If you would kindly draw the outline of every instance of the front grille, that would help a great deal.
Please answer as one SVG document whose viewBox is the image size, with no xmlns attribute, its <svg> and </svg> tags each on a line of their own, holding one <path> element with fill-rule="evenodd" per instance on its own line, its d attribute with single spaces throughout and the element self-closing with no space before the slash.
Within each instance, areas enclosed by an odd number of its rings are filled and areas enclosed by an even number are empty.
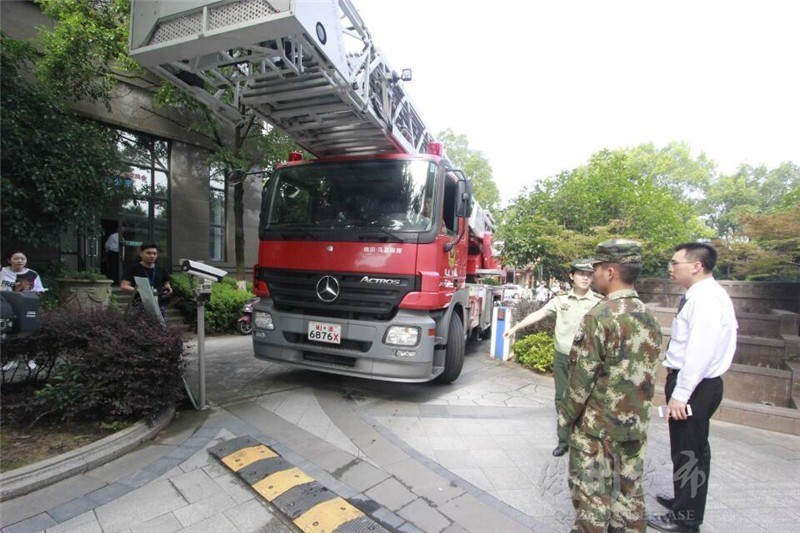
<svg viewBox="0 0 800 533">
<path fill-rule="evenodd" d="M 362 319 L 388 321 L 395 315 L 400 302 L 407 293 L 419 290 L 420 280 L 413 276 L 401 276 L 385 274 L 366 274 L 260 270 L 259 275 L 267 284 L 275 306 L 282 311 L 306 315 L 345 319 Z M 324 302 L 317 296 L 316 287 L 318 281 L 325 275 L 334 276 L 339 283 L 340 289 L 339 297 L 331 303 Z M 400 283 L 394 285 L 374 284 L 361 281 L 366 277 L 396 280 Z"/>
<path fill-rule="evenodd" d="M 341 356 L 314 352 L 303 352 L 303 357 L 305 360 L 323 363 L 340 366 L 354 367 L 356 363 L 356 359 L 352 357 Z"/>
</svg>

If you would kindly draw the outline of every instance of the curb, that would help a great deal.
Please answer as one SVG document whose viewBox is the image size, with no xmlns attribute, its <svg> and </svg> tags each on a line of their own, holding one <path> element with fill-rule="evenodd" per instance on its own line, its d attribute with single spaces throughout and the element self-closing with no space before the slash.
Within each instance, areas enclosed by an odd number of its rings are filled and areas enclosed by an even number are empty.
<svg viewBox="0 0 800 533">
<path fill-rule="evenodd" d="M 172 420 L 175 414 L 175 406 L 164 410 L 152 423 L 141 421 L 126 429 L 100 440 L 58 456 L 0 474 L 0 502 L 15 498 L 56 482 L 102 465 L 127 453 L 144 441 L 151 439 Z"/>
</svg>

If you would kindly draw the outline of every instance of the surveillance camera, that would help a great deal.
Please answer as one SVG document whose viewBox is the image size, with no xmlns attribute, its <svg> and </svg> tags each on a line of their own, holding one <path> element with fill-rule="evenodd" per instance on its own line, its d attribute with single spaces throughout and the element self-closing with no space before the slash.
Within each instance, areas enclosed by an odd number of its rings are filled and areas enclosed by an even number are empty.
<svg viewBox="0 0 800 533">
<path fill-rule="evenodd" d="M 188 260 L 184 260 L 182 264 L 182 270 L 191 275 L 214 282 L 219 282 L 227 275 L 227 271 L 203 263 L 198 261 Z"/>
</svg>

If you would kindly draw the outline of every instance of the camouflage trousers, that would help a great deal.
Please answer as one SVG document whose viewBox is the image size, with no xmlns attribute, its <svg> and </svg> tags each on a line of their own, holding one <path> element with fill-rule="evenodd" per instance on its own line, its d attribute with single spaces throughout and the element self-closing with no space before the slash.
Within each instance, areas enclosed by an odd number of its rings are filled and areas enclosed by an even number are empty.
<svg viewBox="0 0 800 533">
<path fill-rule="evenodd" d="M 646 441 L 615 442 L 590 436 L 575 428 L 572 432 L 570 440 L 569 471 L 569 488 L 576 516 L 573 532 L 623 532 L 633 531 L 644 532 L 646 528 L 644 497 L 641 484 L 646 446 Z"/>
</svg>

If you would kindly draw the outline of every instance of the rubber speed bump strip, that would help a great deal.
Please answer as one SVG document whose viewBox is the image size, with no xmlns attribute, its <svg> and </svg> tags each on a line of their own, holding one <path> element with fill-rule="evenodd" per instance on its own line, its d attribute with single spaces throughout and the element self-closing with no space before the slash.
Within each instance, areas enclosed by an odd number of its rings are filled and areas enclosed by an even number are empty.
<svg viewBox="0 0 800 533">
<path fill-rule="evenodd" d="M 209 453 L 246 482 L 254 491 L 281 511 L 301 530 L 308 533 L 378 533 L 388 531 L 359 509 L 321 484 L 297 467 L 289 463 L 273 450 L 249 436 L 229 440 L 209 449 Z"/>
</svg>

